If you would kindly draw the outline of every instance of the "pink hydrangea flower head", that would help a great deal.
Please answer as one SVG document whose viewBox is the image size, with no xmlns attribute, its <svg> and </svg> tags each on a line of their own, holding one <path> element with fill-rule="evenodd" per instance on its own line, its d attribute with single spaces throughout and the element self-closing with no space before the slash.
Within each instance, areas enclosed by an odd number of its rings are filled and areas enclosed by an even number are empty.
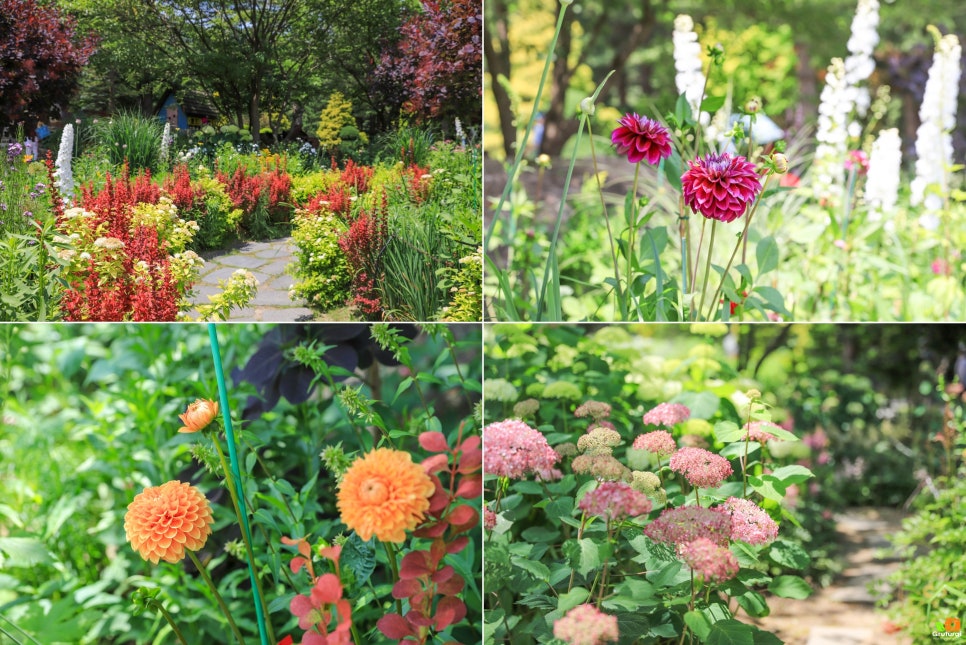
<svg viewBox="0 0 966 645">
<path fill-rule="evenodd" d="M 594 489 L 585 494 L 577 508 L 591 515 L 599 516 L 609 520 L 627 517 L 636 517 L 650 512 L 652 505 L 647 496 L 623 482 L 607 481 L 601 483 Z"/>
<path fill-rule="evenodd" d="M 742 155 L 734 156 L 728 153 L 711 153 L 696 161 L 689 161 L 689 169 L 682 175 L 682 188 L 685 202 L 695 212 L 700 212 L 704 217 L 724 222 L 730 222 L 742 216 L 748 207 L 762 190 L 762 184 L 753 164 L 749 163 Z"/>
<path fill-rule="evenodd" d="M 601 645 L 618 640 L 619 636 L 617 616 L 602 613 L 591 604 L 584 604 L 573 608 L 563 617 L 555 621 L 553 628 L 554 637 L 563 641 L 569 645 Z"/>
<path fill-rule="evenodd" d="M 602 402 L 590 400 L 577 407 L 574 413 L 576 417 L 591 417 L 597 421 L 609 417 L 612 409 L 609 404 Z"/>
<path fill-rule="evenodd" d="M 767 513 L 751 500 L 734 497 L 730 497 L 721 505 L 714 509 L 730 516 L 731 526 L 731 539 L 743 541 L 749 544 L 756 545 L 768 544 L 777 538 L 778 530 L 778 525 Z"/>
<path fill-rule="evenodd" d="M 535 474 L 545 479 L 554 479 L 554 466 L 561 458 L 548 444 L 543 434 L 519 420 L 511 419 L 487 425 L 483 430 L 484 456 L 484 472 L 513 479 L 521 479 L 530 474 Z"/>
<path fill-rule="evenodd" d="M 668 403 L 661 403 L 643 415 L 643 422 L 648 425 L 656 425 L 670 427 L 687 420 L 690 416 L 690 411 L 688 407 L 682 404 Z"/>
<path fill-rule="evenodd" d="M 488 530 L 492 530 L 495 528 L 497 521 L 497 517 L 495 513 L 488 508 L 484 508 L 483 515 L 483 525 L 484 529 Z"/>
<path fill-rule="evenodd" d="M 600 426 L 594 428 L 588 433 L 583 435 L 578 439 L 577 446 L 579 450 L 588 454 L 611 454 L 613 447 L 621 444 L 622 440 L 620 435 L 617 431 Z"/>
<path fill-rule="evenodd" d="M 669 133 L 666 127 L 654 120 L 639 115 L 635 113 L 628 113 L 619 120 L 619 126 L 612 133 L 611 138 L 619 155 L 626 155 L 629 162 L 636 164 L 646 159 L 650 164 L 656 164 L 663 158 L 669 157 L 672 152 Z"/>
<path fill-rule="evenodd" d="M 680 449 L 671 456 L 669 464 L 672 471 L 683 474 L 692 486 L 700 488 L 715 488 L 734 472 L 728 460 L 707 450 L 701 448 L 687 447 Z"/>
<path fill-rule="evenodd" d="M 600 480 L 618 481 L 629 478 L 630 470 L 610 454 L 583 454 L 573 459 L 571 466 L 575 474 L 584 474 L 588 473 Z"/>
<path fill-rule="evenodd" d="M 731 519 L 723 513 L 697 506 L 687 506 L 665 509 L 658 518 L 645 527 L 644 532 L 652 540 L 668 544 L 681 545 L 702 537 L 709 539 L 717 544 L 726 545 L 729 541 L 731 533 Z"/>
<path fill-rule="evenodd" d="M 721 582 L 734 578 L 738 574 L 739 566 L 737 560 L 734 555 L 726 546 L 719 545 L 707 538 L 700 537 L 679 547 L 679 554 L 692 570 L 706 581 Z"/>
<path fill-rule="evenodd" d="M 633 448 L 650 452 L 662 457 L 673 454 L 677 450 L 677 446 L 673 437 L 669 432 L 663 430 L 646 433 L 637 437 L 632 446 Z"/>
<path fill-rule="evenodd" d="M 767 431 L 771 428 L 783 429 L 780 426 L 766 421 L 755 421 L 744 425 L 747 432 L 747 438 L 752 441 L 756 441 L 762 443 L 769 441 L 776 440 L 776 436 Z"/>
</svg>

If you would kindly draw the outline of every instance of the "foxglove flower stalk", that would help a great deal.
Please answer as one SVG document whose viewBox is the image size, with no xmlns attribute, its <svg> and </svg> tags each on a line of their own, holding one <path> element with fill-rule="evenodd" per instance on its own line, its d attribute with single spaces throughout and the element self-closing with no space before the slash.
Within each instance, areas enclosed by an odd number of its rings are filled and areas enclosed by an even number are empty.
<svg viewBox="0 0 966 645">
<path fill-rule="evenodd" d="M 820 97 L 818 128 L 816 134 L 817 146 L 811 171 L 813 189 L 817 199 L 839 199 L 842 194 L 843 164 L 847 152 L 848 134 L 847 129 L 849 116 L 852 106 L 848 84 L 845 79 L 845 65 L 841 58 L 833 58 L 827 70 L 826 83 Z"/>
<path fill-rule="evenodd" d="M 868 175 L 864 196 L 869 208 L 869 220 L 878 221 L 884 216 L 892 213 L 896 204 L 900 178 L 901 156 L 901 140 L 897 128 L 882 130 L 873 144 L 869 161 Z"/>
<path fill-rule="evenodd" d="M 926 211 L 920 218 L 920 224 L 927 228 L 934 229 L 938 226 L 937 212 L 943 208 L 943 198 L 937 193 L 926 194 L 929 186 L 937 185 L 941 194 L 945 194 L 949 191 L 947 169 L 952 163 L 952 142 L 951 133 L 955 125 L 962 50 L 958 37 L 952 33 L 939 39 L 930 69 L 923 99 L 919 112 L 921 124 L 917 130 L 916 149 L 918 157 L 916 164 L 916 176 L 911 185 L 911 201 L 913 205 L 924 204 Z"/>
<path fill-rule="evenodd" d="M 166 164 L 168 160 L 171 141 L 170 123 L 166 121 L 162 135 L 159 159 L 162 165 Z"/>
<path fill-rule="evenodd" d="M 859 86 L 871 75 L 875 68 L 875 63 L 872 56 L 879 39 L 877 29 L 879 22 L 879 0 L 859 0 L 851 28 L 851 35 L 847 45 L 850 54 L 844 61 L 844 79 L 848 87 L 849 98 L 859 116 L 866 116 L 871 100 L 868 88 Z M 861 133 L 860 127 L 857 122 L 849 126 L 853 129 L 859 128 L 859 132 L 855 136 Z"/>
<path fill-rule="evenodd" d="M 57 159 L 55 164 L 57 169 L 54 174 L 58 179 L 58 186 L 62 195 L 68 200 L 72 198 L 74 186 L 71 165 L 74 140 L 74 133 L 73 124 L 66 124 L 63 131 Z"/>
<path fill-rule="evenodd" d="M 676 74 L 675 81 L 679 94 L 684 94 L 691 108 L 693 115 L 697 118 L 704 91 L 705 79 L 702 69 L 701 50 L 697 35 L 693 30 L 694 26 L 692 18 L 684 13 L 675 18 L 672 39 L 674 50 L 674 58 Z"/>
</svg>

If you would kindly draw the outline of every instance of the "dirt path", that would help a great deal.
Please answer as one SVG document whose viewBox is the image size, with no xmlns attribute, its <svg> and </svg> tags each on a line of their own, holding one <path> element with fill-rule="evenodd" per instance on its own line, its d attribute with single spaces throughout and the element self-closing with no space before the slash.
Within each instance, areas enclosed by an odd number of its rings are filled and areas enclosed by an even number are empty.
<svg viewBox="0 0 966 645">
<path fill-rule="evenodd" d="M 875 610 L 873 597 L 868 588 L 870 584 L 875 588 L 884 583 L 884 579 L 900 565 L 897 560 L 877 558 L 877 550 L 890 545 L 886 536 L 899 530 L 904 513 L 895 509 L 887 508 L 854 508 L 835 516 L 839 538 L 843 546 L 844 570 L 830 587 L 818 591 L 806 600 L 770 599 L 771 615 L 755 622 L 761 627 L 773 632 L 788 645 L 906 645 L 912 641 L 902 634 L 888 634 L 884 629 L 885 615 Z"/>
</svg>

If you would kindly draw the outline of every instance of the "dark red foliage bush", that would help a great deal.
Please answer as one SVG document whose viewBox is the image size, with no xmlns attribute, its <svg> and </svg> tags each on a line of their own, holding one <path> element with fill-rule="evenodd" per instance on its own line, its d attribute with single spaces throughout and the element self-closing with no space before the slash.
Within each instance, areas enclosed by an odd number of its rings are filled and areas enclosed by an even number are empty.
<svg viewBox="0 0 966 645">
<path fill-rule="evenodd" d="M 356 195 L 361 195 L 367 192 L 369 188 L 369 181 L 373 174 L 373 168 L 366 166 L 357 166 L 351 158 L 347 163 L 341 175 L 341 182 L 347 186 L 356 188 Z"/>
<path fill-rule="evenodd" d="M 371 318 L 377 317 L 381 310 L 378 287 L 382 274 L 381 257 L 388 235 L 387 213 L 388 209 L 385 194 L 381 204 L 370 210 L 362 210 L 352 223 L 349 229 L 339 240 L 339 245 L 344 254 L 353 277 L 352 288 L 355 303 L 363 314 Z"/>
<path fill-rule="evenodd" d="M 46 120 L 56 105 L 63 104 L 73 91 L 80 72 L 95 48 L 94 37 L 78 37 L 74 19 L 62 15 L 52 2 L 39 3 L 35 0 L 0 0 L 0 129 L 5 125 L 22 121 L 30 128 L 39 120 Z"/>
<path fill-rule="evenodd" d="M 188 168 L 186 164 L 179 164 L 165 180 L 164 185 L 164 190 L 171 198 L 180 213 L 191 210 L 194 204 L 195 200 L 198 196 L 192 186 Z"/>
</svg>

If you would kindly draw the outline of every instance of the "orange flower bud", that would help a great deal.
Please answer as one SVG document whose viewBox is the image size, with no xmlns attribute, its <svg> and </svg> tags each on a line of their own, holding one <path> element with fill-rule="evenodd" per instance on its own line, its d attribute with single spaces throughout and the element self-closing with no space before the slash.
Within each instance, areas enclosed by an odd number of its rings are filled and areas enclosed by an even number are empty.
<svg viewBox="0 0 966 645">
<path fill-rule="evenodd" d="M 185 413 L 178 416 L 184 425 L 179 430 L 180 433 L 189 433 L 196 432 L 203 429 L 207 426 L 218 416 L 219 406 L 215 401 L 199 399 L 189 405 Z"/>
</svg>

